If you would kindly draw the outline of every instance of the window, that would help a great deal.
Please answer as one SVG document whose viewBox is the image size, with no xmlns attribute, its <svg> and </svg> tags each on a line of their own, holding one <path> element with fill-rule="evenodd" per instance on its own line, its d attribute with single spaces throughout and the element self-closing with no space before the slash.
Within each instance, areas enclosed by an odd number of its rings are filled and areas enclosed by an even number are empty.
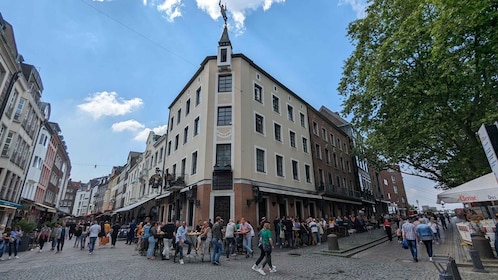
<svg viewBox="0 0 498 280">
<path fill-rule="evenodd" d="M 327 137 L 326 133 L 327 135 L 325 128 L 323 128 L 321 129 L 322 135 L 321 135 L 323 140 L 326 141 L 327 141 Z"/>
<path fill-rule="evenodd" d="M 303 152 L 308 153 L 308 149 L 307 138 L 303 137 L 302 140 Z"/>
<path fill-rule="evenodd" d="M 14 120 L 17 120 L 18 121 L 21 115 L 21 113 L 23 108 L 24 102 L 25 104 L 26 99 L 22 98 L 20 98 L 18 105 L 16 109 L 16 111 L 14 115 Z"/>
<path fill-rule="evenodd" d="M 311 177 L 310 173 L 311 175 L 310 167 L 309 165 L 305 165 L 305 171 L 306 181 L 307 183 L 311 183 Z"/>
<path fill-rule="evenodd" d="M 326 163 L 329 164 L 330 164 L 330 154 L 328 149 L 325 149 L 325 155 Z"/>
<path fill-rule="evenodd" d="M 189 98 L 186 102 L 185 109 L 185 115 L 187 116 L 190 112 L 190 105 L 191 101 Z"/>
<path fill-rule="evenodd" d="M 318 126 L 316 122 L 313 122 L 313 133 L 316 135 L 318 135 Z"/>
<path fill-rule="evenodd" d="M 280 141 L 282 141 L 281 132 L 281 126 L 279 124 L 275 123 L 274 124 L 274 130 L 275 140 L 282 142 Z"/>
<path fill-rule="evenodd" d="M 184 128 L 184 139 L 183 144 L 186 144 L 188 140 L 188 136 L 189 128 L 188 126 Z"/>
<path fill-rule="evenodd" d="M 259 172 L 265 172 L 265 151 L 260 149 L 256 149 L 256 170 Z"/>
<path fill-rule="evenodd" d="M 294 121 L 294 114 L 293 107 L 289 105 L 287 107 L 287 114 L 288 120 Z"/>
<path fill-rule="evenodd" d="M 255 124 L 256 132 L 263 134 L 264 134 L 264 120 L 263 116 L 256 114 L 255 115 Z"/>
<path fill-rule="evenodd" d="M 222 126 L 231 125 L 232 121 L 231 122 L 232 116 L 232 108 L 231 106 L 228 106 L 224 107 L 218 107 L 218 115 L 217 124 L 218 126 Z"/>
<path fill-rule="evenodd" d="M 9 151 L 10 145 L 14 136 L 14 132 L 10 130 L 5 141 L 2 151 L 1 156 L 4 157 L 8 157 L 9 155 Z"/>
<path fill-rule="evenodd" d="M 222 75 L 218 76 L 218 92 L 231 92 L 232 90 L 232 75 Z"/>
<path fill-rule="evenodd" d="M 230 165 L 231 163 L 231 144 L 217 144 L 216 147 L 216 164 L 219 166 L 223 166 Z"/>
<path fill-rule="evenodd" d="M 322 159 L 321 152 L 321 148 L 319 144 L 315 144 L 316 153 L 316 157 L 319 159 Z"/>
<path fill-rule="evenodd" d="M 393 175 L 391 175 L 391 181 L 394 183 L 396 183 L 396 177 Z"/>
<path fill-rule="evenodd" d="M 221 54 L 220 61 L 223 62 L 227 62 L 227 50 L 226 48 L 222 48 L 221 50 Z"/>
<path fill-rule="evenodd" d="M 194 121 L 194 136 L 198 135 L 200 132 L 200 119 L 198 116 Z"/>
<path fill-rule="evenodd" d="M 260 103 L 263 103 L 263 96 L 262 98 L 263 92 L 262 87 L 256 84 L 254 84 L 254 100 Z"/>
<path fill-rule="evenodd" d="M 334 153 L 333 152 L 334 165 L 336 169 L 338 167 L 338 163 L 336 154 Z"/>
<path fill-rule="evenodd" d="M 170 131 L 172 131 L 174 126 L 174 116 L 172 116 L 170 122 Z"/>
<path fill-rule="evenodd" d="M 305 115 L 302 113 L 300 113 L 300 123 L 303 128 L 306 128 L 305 119 Z"/>
<path fill-rule="evenodd" d="M 335 145 L 334 136 L 335 135 L 331 134 L 328 136 L 330 137 L 329 141 L 334 147 Z"/>
<path fill-rule="evenodd" d="M 292 167 L 293 179 L 295 180 L 299 180 L 298 171 L 298 162 L 294 160 L 292 160 Z"/>
<path fill-rule="evenodd" d="M 280 104 L 279 97 L 278 97 L 274 95 L 272 97 L 272 107 L 274 112 L 279 113 L 280 113 Z"/>
<path fill-rule="evenodd" d="M 338 148 L 342 150 L 341 143 L 341 141 L 338 137 L 337 142 L 337 146 L 340 147 Z"/>
<path fill-rule="evenodd" d="M 289 133 L 289 137 L 290 145 L 291 147 L 296 148 L 296 136 L 295 132 L 291 131 Z"/>
<path fill-rule="evenodd" d="M 279 155 L 276 155 L 276 170 L 277 176 L 282 177 L 284 176 L 283 171 L 283 157 Z"/>
<path fill-rule="evenodd" d="M 181 110 L 180 108 L 177 112 L 177 124 L 179 124 L 181 120 Z"/>
<path fill-rule="evenodd" d="M 199 87 L 196 92 L 196 98 L 195 102 L 196 106 L 200 104 L 201 100 L 201 87 Z"/>
<path fill-rule="evenodd" d="M 179 144 L 179 135 L 178 133 L 175 137 L 175 150 L 174 148 L 175 152 L 178 148 Z"/>
<path fill-rule="evenodd" d="M 168 143 L 167 152 L 168 157 L 171 153 L 171 149 L 172 143 L 170 140 Z"/>
<path fill-rule="evenodd" d="M 393 185 L 393 190 L 396 195 L 398 193 L 398 189 L 396 185 Z"/>
<path fill-rule="evenodd" d="M 192 174 L 196 174 L 197 172 L 197 162 L 198 152 L 196 151 L 197 152 L 192 153 L 192 168 L 191 172 Z"/>
</svg>

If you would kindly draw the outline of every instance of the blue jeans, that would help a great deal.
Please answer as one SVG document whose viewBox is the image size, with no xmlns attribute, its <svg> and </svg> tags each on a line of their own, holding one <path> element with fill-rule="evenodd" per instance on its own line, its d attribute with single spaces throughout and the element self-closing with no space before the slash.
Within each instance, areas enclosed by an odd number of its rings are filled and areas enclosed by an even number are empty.
<svg viewBox="0 0 498 280">
<path fill-rule="evenodd" d="M 410 249 L 412 256 L 415 259 L 417 259 L 417 245 L 416 240 L 407 240 L 409 249 Z"/>
<path fill-rule="evenodd" d="M 5 250 L 6 244 L 6 242 L 2 240 L 1 242 L 0 240 L 0 258 L 2 257 Z"/>
<path fill-rule="evenodd" d="M 54 250 L 56 248 L 58 240 L 56 237 L 52 237 L 52 250 Z"/>
<path fill-rule="evenodd" d="M 252 254 L 253 250 L 251 249 L 252 237 L 246 237 L 244 236 L 243 242 L 243 246 L 246 250 L 247 254 Z"/>
<path fill-rule="evenodd" d="M 219 262 L 221 256 L 223 252 L 223 244 L 221 239 L 214 238 L 212 239 L 213 245 L 213 250 L 211 260 L 212 263 Z"/>
<path fill-rule="evenodd" d="M 98 237 L 90 237 L 89 247 L 89 251 L 90 253 L 94 251 L 95 243 Z"/>
<path fill-rule="evenodd" d="M 148 240 L 148 247 L 147 254 L 147 258 L 152 258 L 154 256 L 155 244 L 156 242 L 154 237 L 152 236 L 150 236 Z"/>
</svg>

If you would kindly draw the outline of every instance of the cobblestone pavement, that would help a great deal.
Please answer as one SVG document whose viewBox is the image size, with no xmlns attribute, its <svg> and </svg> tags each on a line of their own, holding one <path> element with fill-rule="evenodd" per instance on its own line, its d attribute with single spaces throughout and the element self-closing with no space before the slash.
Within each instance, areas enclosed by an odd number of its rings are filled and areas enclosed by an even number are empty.
<svg viewBox="0 0 498 280">
<path fill-rule="evenodd" d="M 327 242 L 319 246 L 306 247 L 297 249 L 283 249 L 277 248 L 272 254 L 273 264 L 277 266 L 277 272 L 262 276 L 250 268 L 256 260 L 256 254 L 253 259 L 240 256 L 236 259 L 228 259 L 221 257 L 221 266 L 215 266 L 208 262 L 201 262 L 197 259 L 186 259 L 185 265 L 181 265 L 170 260 L 148 260 L 136 252 L 134 246 L 125 245 L 123 241 L 119 241 L 116 248 L 106 248 L 96 249 L 93 255 L 89 255 L 86 250 L 81 251 L 72 247 L 72 241 L 67 241 L 63 252 L 56 254 L 52 251 L 45 251 L 41 253 L 36 250 L 19 253 L 19 259 L 0 261 L 0 278 L 5 279 L 13 279 L 17 280 L 28 279 L 133 279 L 190 279 L 194 278 L 211 279 L 255 279 L 265 277 L 271 279 L 383 279 L 439 279 L 439 274 L 434 265 L 430 263 L 424 249 L 419 252 L 420 259 L 419 263 L 412 263 L 409 251 L 402 249 L 397 241 L 386 242 L 348 258 L 317 254 L 322 250 L 327 249 Z M 462 278 L 479 280 L 490 279 L 498 279 L 498 271 L 491 271 L 487 274 L 471 272 L 471 268 L 459 268 Z M 347 238 L 339 238 L 339 244 L 342 248 L 353 245 L 363 239 L 374 238 L 383 232 L 378 229 L 371 238 L 367 233 L 358 234 L 353 241 Z M 442 245 L 435 245 L 435 253 L 440 254 L 444 245 L 444 239 Z"/>
</svg>

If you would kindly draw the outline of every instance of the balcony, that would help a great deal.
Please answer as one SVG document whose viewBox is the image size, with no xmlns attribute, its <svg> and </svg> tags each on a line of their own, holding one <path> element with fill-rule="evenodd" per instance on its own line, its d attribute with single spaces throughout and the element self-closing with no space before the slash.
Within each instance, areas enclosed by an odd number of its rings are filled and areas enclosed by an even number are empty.
<svg viewBox="0 0 498 280">
<path fill-rule="evenodd" d="M 168 191 L 172 191 L 179 190 L 183 188 L 187 185 L 186 174 L 182 173 L 175 173 L 171 174 L 166 175 L 166 184 L 165 189 Z"/>
<path fill-rule="evenodd" d="M 351 199 L 360 200 L 362 197 L 361 192 L 335 186 L 336 185 L 323 184 L 317 188 L 317 191 L 323 195 L 329 196 L 338 197 L 346 199 Z"/>
</svg>

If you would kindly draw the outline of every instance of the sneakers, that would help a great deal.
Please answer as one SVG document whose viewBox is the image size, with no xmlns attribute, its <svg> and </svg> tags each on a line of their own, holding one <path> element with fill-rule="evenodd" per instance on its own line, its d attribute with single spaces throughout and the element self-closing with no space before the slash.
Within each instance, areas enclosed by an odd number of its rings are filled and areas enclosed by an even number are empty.
<svg viewBox="0 0 498 280">
<path fill-rule="evenodd" d="M 11 257 L 11 256 L 9 256 L 8 258 L 10 261 Z"/>
<path fill-rule="evenodd" d="M 39 251 L 41 254 L 42 250 L 42 249 L 40 249 Z"/>
<path fill-rule="evenodd" d="M 5 259 L 4 258 L 0 258 L 0 261 L 4 261 Z"/>
<path fill-rule="evenodd" d="M 180 259 L 179 262 L 182 266 L 184 263 L 183 259 Z"/>
<path fill-rule="evenodd" d="M 252 270 L 257 271 L 258 271 L 258 269 L 255 263 L 252 267 Z"/>
<path fill-rule="evenodd" d="M 19 256 L 15 256 L 16 259 L 19 259 Z"/>
<path fill-rule="evenodd" d="M 274 273 L 277 272 L 276 267 L 277 266 L 272 266 L 271 270 L 270 268 L 270 273 Z"/>
<path fill-rule="evenodd" d="M 92 255 L 92 252 L 87 253 L 90 255 Z"/>
<path fill-rule="evenodd" d="M 433 258 L 431 257 L 429 259 L 431 263 L 433 260 Z"/>
<path fill-rule="evenodd" d="M 263 276 L 267 274 L 262 270 L 264 269 L 258 268 L 257 271 L 258 272 L 262 275 L 263 275 Z"/>
</svg>

